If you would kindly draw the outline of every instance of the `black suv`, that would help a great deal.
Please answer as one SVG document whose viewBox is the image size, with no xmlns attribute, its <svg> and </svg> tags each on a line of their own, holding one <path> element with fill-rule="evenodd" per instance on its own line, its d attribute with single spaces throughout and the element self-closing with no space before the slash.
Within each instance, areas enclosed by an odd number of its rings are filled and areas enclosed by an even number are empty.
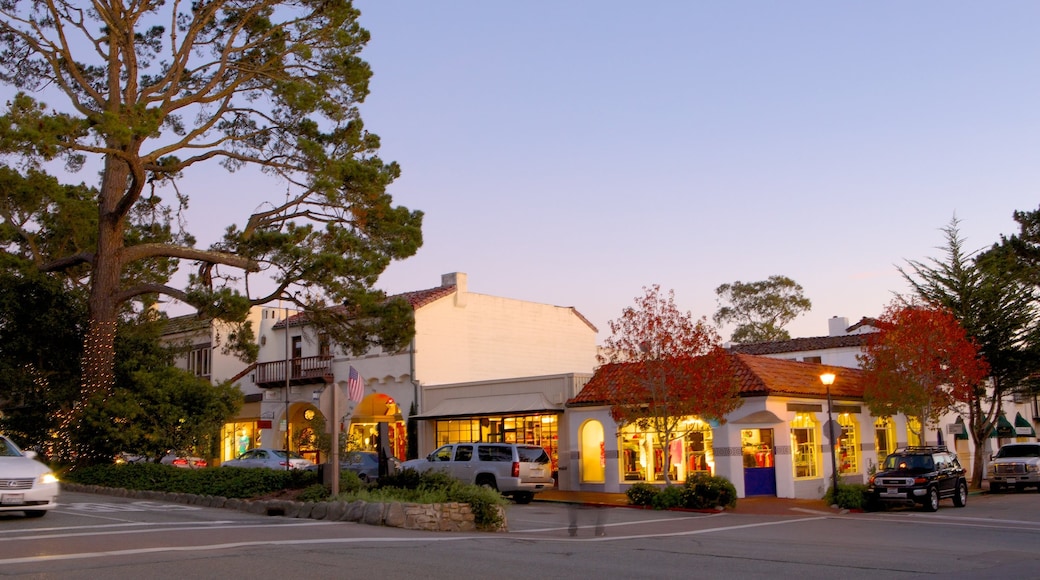
<svg viewBox="0 0 1040 580">
<path fill-rule="evenodd" d="M 965 477 L 965 471 L 960 464 L 956 455 L 948 451 L 945 446 L 904 447 L 887 456 L 880 470 L 870 477 L 868 487 L 869 502 L 875 507 L 884 504 L 920 504 L 925 510 L 933 512 L 937 510 L 941 499 L 951 498 L 955 507 L 964 507 L 967 501 L 968 489 Z"/>
</svg>

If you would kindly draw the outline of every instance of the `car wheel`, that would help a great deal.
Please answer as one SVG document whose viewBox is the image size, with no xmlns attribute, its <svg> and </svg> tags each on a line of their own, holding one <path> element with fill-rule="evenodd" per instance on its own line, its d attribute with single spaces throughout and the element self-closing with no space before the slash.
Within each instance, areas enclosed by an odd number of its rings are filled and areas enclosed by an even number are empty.
<svg viewBox="0 0 1040 580">
<path fill-rule="evenodd" d="M 956 507 L 964 507 L 966 504 L 968 493 L 966 482 L 961 481 L 957 485 L 957 489 L 955 494 L 953 498 L 953 502 Z"/>
<path fill-rule="evenodd" d="M 497 485 L 494 476 L 488 475 L 482 475 L 477 478 L 475 483 L 479 486 L 488 488 L 497 491 Z"/>
<path fill-rule="evenodd" d="M 529 504 L 533 500 L 534 494 L 531 492 L 519 492 L 513 495 L 514 501 L 518 504 Z"/>
<path fill-rule="evenodd" d="M 48 512 L 45 510 L 25 510 L 24 513 L 26 517 L 31 518 L 39 518 L 44 516 Z"/>
<path fill-rule="evenodd" d="M 1002 490 L 1002 484 L 994 482 L 990 482 L 990 492 L 993 493 L 1000 493 Z"/>
<path fill-rule="evenodd" d="M 368 478 L 367 474 L 363 473 L 358 473 L 358 478 L 362 483 L 366 483 L 368 479 Z"/>
<path fill-rule="evenodd" d="M 928 494 L 925 502 L 923 505 L 924 510 L 930 512 L 934 512 L 938 510 L 939 506 L 939 495 L 938 490 L 934 487 L 928 489 Z"/>
</svg>

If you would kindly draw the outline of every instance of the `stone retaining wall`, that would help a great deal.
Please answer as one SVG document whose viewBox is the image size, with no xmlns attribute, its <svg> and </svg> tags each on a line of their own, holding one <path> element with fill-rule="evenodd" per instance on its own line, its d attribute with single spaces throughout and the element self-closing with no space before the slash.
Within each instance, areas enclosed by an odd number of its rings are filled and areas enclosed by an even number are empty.
<svg viewBox="0 0 1040 580">
<path fill-rule="evenodd" d="M 232 499 L 213 496 L 126 489 L 68 483 L 62 482 L 62 489 L 71 492 L 83 492 L 141 499 L 167 501 L 207 507 L 231 509 L 263 515 L 335 521 L 343 521 L 429 531 L 469 532 L 477 530 L 470 504 L 462 503 L 424 504 L 396 502 L 383 503 L 358 500 L 353 502 L 303 502 L 284 500 L 254 500 Z M 498 506 L 502 523 L 492 531 L 504 532 L 508 530 L 504 508 Z"/>
</svg>

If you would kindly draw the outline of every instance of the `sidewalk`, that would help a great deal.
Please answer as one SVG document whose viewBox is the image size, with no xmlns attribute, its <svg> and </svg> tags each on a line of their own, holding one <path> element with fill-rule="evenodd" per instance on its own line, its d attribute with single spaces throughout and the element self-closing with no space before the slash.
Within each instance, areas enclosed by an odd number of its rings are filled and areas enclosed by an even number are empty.
<svg viewBox="0 0 1040 580">
<path fill-rule="evenodd" d="M 736 508 L 725 510 L 731 513 L 740 514 L 799 515 L 815 512 L 829 514 L 842 512 L 842 510 L 829 506 L 821 499 L 790 499 L 771 497 L 738 498 Z M 591 492 L 585 491 L 568 491 L 554 489 L 537 493 L 533 501 L 603 506 L 610 507 L 628 507 L 634 509 L 644 509 L 638 506 L 629 505 L 627 496 L 622 493 Z"/>
</svg>

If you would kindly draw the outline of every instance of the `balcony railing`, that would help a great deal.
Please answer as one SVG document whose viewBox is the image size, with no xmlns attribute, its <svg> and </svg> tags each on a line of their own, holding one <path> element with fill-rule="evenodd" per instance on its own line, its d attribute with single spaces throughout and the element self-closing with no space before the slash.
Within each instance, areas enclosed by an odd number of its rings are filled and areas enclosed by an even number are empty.
<svg viewBox="0 0 1040 580">
<path fill-rule="evenodd" d="M 304 357 L 265 363 L 258 363 L 255 369 L 254 380 L 255 384 L 262 388 L 273 388 L 286 386 L 288 369 L 288 385 L 325 384 L 330 384 L 334 382 L 334 376 L 332 372 L 332 356 L 314 356 L 312 357 Z"/>
</svg>

